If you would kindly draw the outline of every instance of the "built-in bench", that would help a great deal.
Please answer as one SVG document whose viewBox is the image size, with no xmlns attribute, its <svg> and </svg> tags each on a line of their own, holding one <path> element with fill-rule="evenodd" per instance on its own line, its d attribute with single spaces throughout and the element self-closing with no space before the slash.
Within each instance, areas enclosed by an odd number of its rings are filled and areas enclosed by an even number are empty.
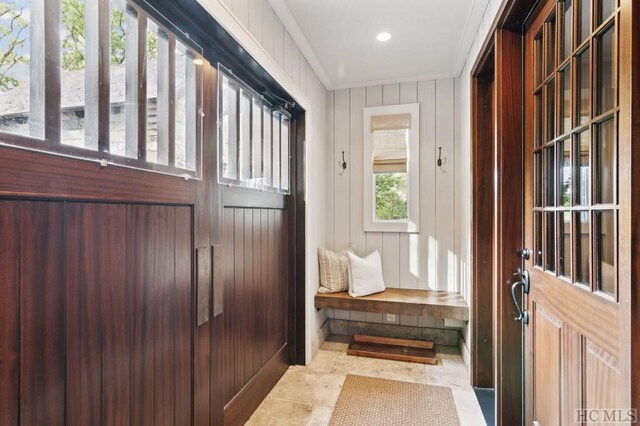
<svg viewBox="0 0 640 426">
<path fill-rule="evenodd" d="M 315 297 L 315 305 L 317 309 L 328 308 L 366 312 L 452 319 L 464 321 L 469 320 L 469 307 L 460 293 L 440 291 L 388 288 L 383 292 L 363 297 L 353 298 L 346 292 L 326 294 L 317 293 Z M 437 364 L 434 342 L 415 341 L 403 339 L 393 339 L 358 335 L 354 335 L 349 345 L 347 353 L 353 355 L 432 364 Z"/>
<path fill-rule="evenodd" d="M 441 291 L 388 288 L 383 292 L 363 297 L 353 298 L 346 292 L 326 294 L 317 293 L 315 297 L 315 305 L 317 309 L 326 308 L 390 314 L 452 319 L 465 321 L 469 320 L 469 307 L 460 293 Z"/>
</svg>

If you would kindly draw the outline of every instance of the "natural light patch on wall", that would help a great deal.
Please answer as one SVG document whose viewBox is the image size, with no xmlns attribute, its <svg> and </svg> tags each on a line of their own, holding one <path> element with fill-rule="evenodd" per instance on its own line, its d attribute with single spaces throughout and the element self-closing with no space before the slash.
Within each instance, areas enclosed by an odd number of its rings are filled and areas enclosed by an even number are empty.
<svg viewBox="0 0 640 426">
<path fill-rule="evenodd" d="M 409 249 L 410 247 L 409 254 L 410 252 L 409 268 L 411 275 L 417 278 L 419 277 L 419 236 L 416 234 L 410 234 L 409 237 Z"/>
<path fill-rule="evenodd" d="M 457 254 L 451 251 L 448 251 L 448 257 L 447 255 L 448 260 L 447 265 L 447 291 L 454 292 L 459 292 L 459 287 L 457 277 L 458 258 Z"/>
<path fill-rule="evenodd" d="M 438 289 L 437 281 L 438 261 L 438 241 L 433 236 L 429 236 L 428 247 L 428 263 L 429 267 L 428 280 L 428 285 L 429 289 Z"/>
</svg>

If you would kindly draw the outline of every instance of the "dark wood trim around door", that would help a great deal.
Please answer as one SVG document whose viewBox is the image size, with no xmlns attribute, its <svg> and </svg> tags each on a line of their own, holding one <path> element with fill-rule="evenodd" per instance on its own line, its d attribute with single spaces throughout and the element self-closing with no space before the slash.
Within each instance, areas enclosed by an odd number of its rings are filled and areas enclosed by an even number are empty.
<svg viewBox="0 0 640 426">
<path fill-rule="evenodd" d="M 523 356 L 523 333 L 521 323 L 514 321 L 516 309 L 511 298 L 511 286 L 514 281 L 514 274 L 523 264 L 518 252 L 522 248 L 523 232 L 523 97 L 522 38 L 528 16 L 540 6 L 540 2 L 532 0 L 512 0 L 502 4 L 472 70 L 472 167 L 477 168 L 473 175 L 474 202 L 472 232 L 474 253 L 472 257 L 472 297 L 477 307 L 482 297 L 483 287 L 477 279 L 491 280 L 493 311 L 492 322 L 478 312 L 471 325 L 472 341 L 472 381 L 476 386 L 492 385 L 484 374 L 477 370 L 487 359 L 485 346 L 477 341 L 490 333 L 483 327 L 492 327 L 493 347 L 493 384 L 496 390 L 496 424 L 522 424 L 523 418 Z M 491 99 L 494 105 L 491 118 L 494 129 L 490 175 L 483 176 L 477 164 L 481 161 L 491 161 L 481 148 L 489 137 L 485 129 L 476 128 L 480 121 L 489 119 L 488 112 L 478 110 L 487 96 L 489 75 L 493 75 Z M 480 197 L 488 197 L 488 191 L 481 191 L 487 179 L 493 184 L 493 212 L 480 212 Z M 487 235 L 476 227 L 486 222 L 489 214 L 492 218 L 492 243 L 487 242 Z M 489 248 L 493 250 L 492 271 L 486 271 L 481 252 Z"/>
<path fill-rule="evenodd" d="M 305 347 L 305 341 L 306 321 L 305 317 L 306 293 L 305 289 L 306 277 L 306 183 L 305 179 L 306 173 L 306 113 L 300 113 L 292 118 L 293 135 L 292 144 L 292 182 L 293 223 L 292 229 L 294 229 L 292 246 L 295 254 L 295 267 L 292 281 L 293 301 L 293 311 L 291 316 L 292 350 L 291 359 L 292 363 L 304 365 L 306 360 Z"/>
<path fill-rule="evenodd" d="M 640 293 L 638 285 L 640 281 L 640 236 L 640 166 L 640 90 L 640 4 L 634 0 L 621 0 L 619 62 L 620 69 L 619 82 L 620 87 L 619 96 L 620 113 L 619 122 L 619 183 L 620 214 L 619 219 L 619 249 L 621 253 L 633 254 L 625 260 L 621 256 L 619 270 L 619 300 L 621 304 L 619 317 L 621 334 L 620 348 L 623 355 L 620 373 L 622 377 L 629 377 L 630 386 L 624 388 L 621 403 L 625 406 L 640 409 Z"/>
<path fill-rule="evenodd" d="M 495 93 L 496 115 L 496 164 L 498 179 L 496 186 L 496 244 L 494 301 L 496 312 L 494 327 L 495 332 L 496 354 L 495 366 L 500 385 L 496 390 L 497 424 L 522 424 L 523 371 L 522 366 L 523 352 L 522 348 L 523 336 L 522 323 L 513 319 L 517 316 L 515 306 L 511 297 L 511 287 L 517 278 L 513 276 L 522 266 L 522 260 L 518 252 L 522 248 L 523 230 L 523 176 L 522 172 L 523 146 L 523 128 L 522 113 L 523 107 L 522 84 L 522 35 L 503 29 L 498 29 L 495 35 L 496 45 Z"/>
<path fill-rule="evenodd" d="M 492 295 L 494 282 L 493 266 L 494 248 L 494 181 L 495 159 L 494 141 L 495 135 L 494 70 L 495 52 L 493 48 L 488 52 L 486 60 L 480 62 L 478 69 L 472 71 L 471 91 L 472 119 L 472 234 L 471 320 L 470 325 L 471 331 L 470 366 L 472 387 L 494 388 L 493 301 Z"/>
</svg>

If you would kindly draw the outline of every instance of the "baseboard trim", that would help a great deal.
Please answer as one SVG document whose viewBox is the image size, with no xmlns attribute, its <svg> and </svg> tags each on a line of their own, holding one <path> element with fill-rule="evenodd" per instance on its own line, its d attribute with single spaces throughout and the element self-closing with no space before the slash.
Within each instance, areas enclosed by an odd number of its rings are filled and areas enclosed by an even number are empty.
<svg viewBox="0 0 640 426">
<path fill-rule="evenodd" d="M 312 341 L 311 350 L 311 359 L 313 359 L 326 339 L 330 335 L 329 324 L 329 319 L 326 319 L 325 321 L 316 333 Z"/>
<path fill-rule="evenodd" d="M 241 390 L 224 408 L 224 424 L 230 426 L 243 425 L 250 417 L 283 375 L 289 367 L 288 356 L 288 347 L 286 343 L 278 351 L 265 365 Z"/>
</svg>

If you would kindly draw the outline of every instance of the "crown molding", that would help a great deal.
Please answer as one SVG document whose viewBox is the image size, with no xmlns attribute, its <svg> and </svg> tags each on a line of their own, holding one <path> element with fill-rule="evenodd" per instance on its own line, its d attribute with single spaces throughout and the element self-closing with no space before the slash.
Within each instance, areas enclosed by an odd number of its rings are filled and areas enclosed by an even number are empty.
<svg viewBox="0 0 640 426">
<path fill-rule="evenodd" d="M 334 90 L 334 85 L 325 69 L 323 67 L 291 12 L 284 0 L 267 0 L 272 8 L 283 24 L 309 64 L 325 87 L 330 90 Z"/>
<path fill-rule="evenodd" d="M 331 90 L 336 90 L 379 85 L 453 78 L 459 78 L 487 10 L 490 5 L 490 0 L 474 0 L 467 16 L 463 30 L 457 46 L 455 57 L 450 71 L 438 74 L 417 75 L 399 78 L 365 81 L 342 84 L 335 84 L 327 73 L 287 5 L 285 0 L 267 0 L 282 23 L 326 89 Z M 478 9 L 484 4 L 484 12 L 478 18 L 473 19 Z"/>
</svg>

